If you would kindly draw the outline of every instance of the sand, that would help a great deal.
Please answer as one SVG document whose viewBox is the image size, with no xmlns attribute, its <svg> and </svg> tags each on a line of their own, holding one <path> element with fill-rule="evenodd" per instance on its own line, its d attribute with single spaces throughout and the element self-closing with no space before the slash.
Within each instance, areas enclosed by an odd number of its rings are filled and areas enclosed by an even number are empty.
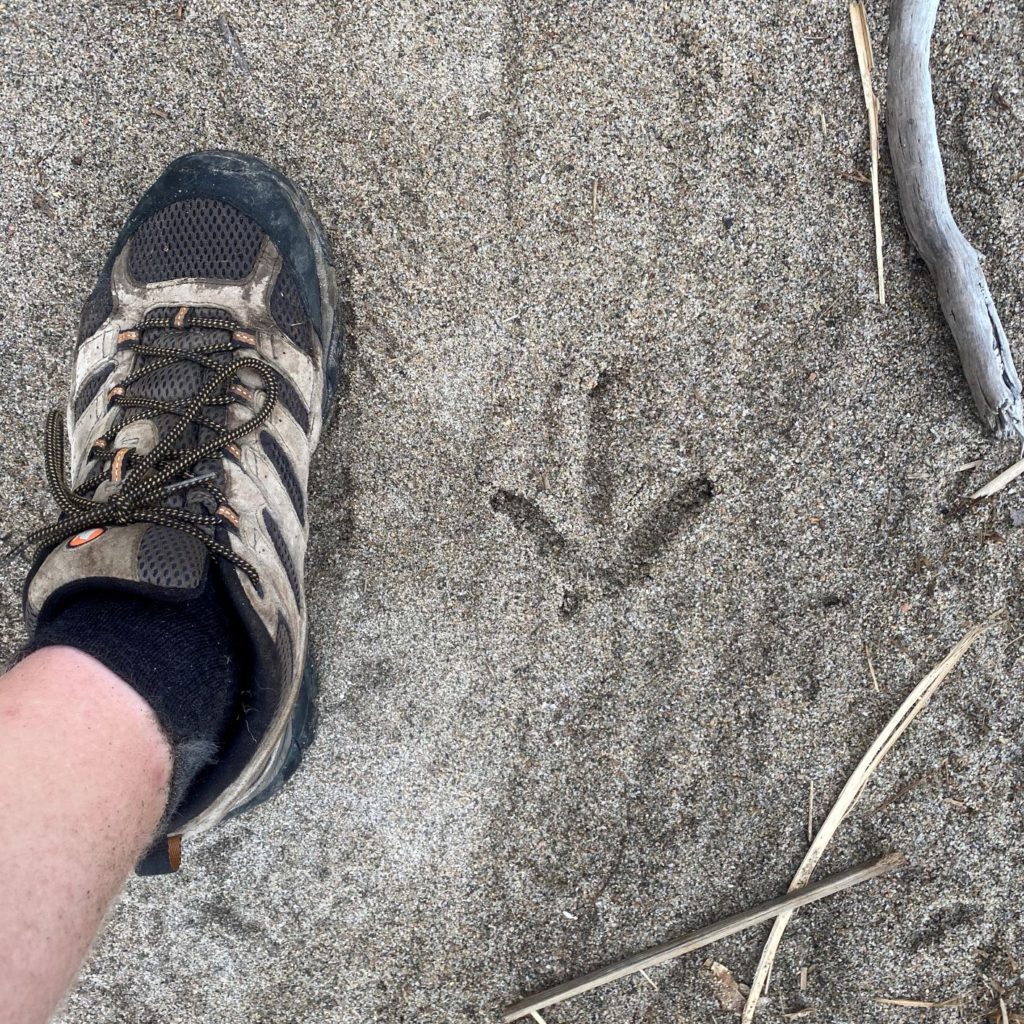
<svg viewBox="0 0 1024 1024">
<path fill-rule="evenodd" d="M 916 1010 L 877 1005 L 875 996 L 942 999 L 963 992 L 986 1010 L 985 981 L 1011 983 L 1021 957 L 1024 617 L 1019 577 L 1024 482 L 977 509 L 959 502 L 1017 456 L 977 422 L 927 272 L 902 231 L 887 154 L 880 169 L 889 305 L 877 304 L 870 202 L 866 121 L 845 3 L 373 3 L 229 3 L 234 51 L 217 26 L 222 7 L 199 2 L 56 3 L 1 3 L 0 177 L 1 533 L 24 530 L 49 514 L 39 440 L 45 410 L 65 399 L 66 368 L 80 305 L 127 209 L 168 160 L 189 149 L 226 146 L 259 153 L 298 179 L 319 207 L 346 274 L 351 318 L 346 392 L 313 471 L 308 606 L 324 685 L 319 742 L 282 798 L 188 846 L 179 876 L 130 882 L 59 1020 L 61 1024 L 487 1022 L 518 997 L 781 893 L 805 850 L 809 783 L 821 815 L 901 697 L 971 625 L 1006 606 L 1010 620 L 979 643 L 885 766 L 820 868 L 822 876 L 892 848 L 906 852 L 913 868 L 797 914 L 784 942 L 760 1020 L 814 1006 L 819 1021 L 867 1023 L 926 1019 Z M 980 251 L 1010 339 L 1024 356 L 1024 4 L 945 0 L 935 39 L 936 100 L 953 210 Z M 726 1021 L 701 953 L 654 972 L 548 1013 L 548 1024 Z M 17 648 L 22 565 L 3 566 L 0 654 Z M 750 980 L 765 928 L 712 949 L 741 982 Z M 883 83 L 886 9 L 872 2 L 869 11 Z"/>
</svg>

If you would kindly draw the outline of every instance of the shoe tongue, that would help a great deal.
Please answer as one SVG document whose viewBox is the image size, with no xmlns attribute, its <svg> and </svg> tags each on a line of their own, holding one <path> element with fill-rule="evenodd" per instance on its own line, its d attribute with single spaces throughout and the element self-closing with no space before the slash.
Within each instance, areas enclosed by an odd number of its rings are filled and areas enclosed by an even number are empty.
<svg viewBox="0 0 1024 1024">
<path fill-rule="evenodd" d="M 146 597 L 174 601 L 186 600 L 196 596 L 205 584 L 210 564 L 209 552 L 201 541 L 173 528 L 149 524 L 93 528 L 61 543 L 49 552 L 28 579 L 25 593 L 26 611 L 33 622 L 51 599 L 66 591 L 105 586 Z"/>
<path fill-rule="evenodd" d="M 131 387 L 132 398 L 151 399 L 161 402 L 184 403 L 194 398 L 208 380 L 213 371 L 186 357 L 148 372 Z M 151 328 L 143 332 L 143 341 L 167 351 L 187 352 L 231 338 L 227 332 L 202 328 L 175 330 L 164 328 Z M 198 446 L 209 440 L 212 435 L 209 429 L 192 423 L 173 447 L 177 450 Z M 170 429 L 178 424 L 180 418 L 171 414 L 157 414 L 152 421 L 156 428 L 155 441 L 162 439 Z M 132 370 L 136 372 L 155 362 L 165 362 L 165 356 L 141 356 Z M 223 424 L 225 416 L 222 408 L 208 408 L 205 412 L 206 419 Z M 226 362 L 231 356 L 221 353 L 213 358 Z"/>
</svg>

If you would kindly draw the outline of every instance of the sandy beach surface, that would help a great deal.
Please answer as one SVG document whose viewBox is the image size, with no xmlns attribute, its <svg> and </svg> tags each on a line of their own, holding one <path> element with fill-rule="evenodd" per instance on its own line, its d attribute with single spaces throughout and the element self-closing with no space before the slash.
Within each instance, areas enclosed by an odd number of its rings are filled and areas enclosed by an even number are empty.
<svg viewBox="0 0 1024 1024">
<path fill-rule="evenodd" d="M 0 254 L 1 533 L 19 534 L 50 515 L 39 436 L 47 408 L 66 401 L 67 367 L 80 307 L 130 205 L 174 155 L 221 146 L 260 154 L 299 180 L 320 210 L 346 279 L 350 325 L 346 388 L 312 474 L 308 607 L 323 685 L 319 739 L 283 797 L 189 845 L 177 877 L 131 881 L 59 1019 L 60 1024 L 369 1024 L 493 1022 L 517 998 L 782 893 L 807 846 L 810 785 L 818 824 L 861 754 L 906 693 L 971 626 L 1006 608 L 903 740 L 831 845 L 819 876 L 901 849 L 912 867 L 796 915 L 758 1019 L 900 1024 L 958 1016 L 879 1004 L 877 996 L 940 1001 L 962 993 L 975 1021 L 1021 973 L 1024 881 L 1022 743 L 1024 484 L 974 508 L 961 500 L 1018 456 L 978 423 L 926 269 L 905 238 L 886 152 L 881 189 L 889 304 L 876 300 L 865 114 L 846 3 L 532 3 L 98 2 L 0 2 Z M 952 208 L 978 249 L 1020 366 L 1024 353 L 1024 1 L 944 0 L 934 42 L 935 95 Z M 728 1021 L 700 953 L 581 999 L 545 1013 L 547 1024 Z M 21 563 L 1 567 L 0 654 L 12 655 L 20 640 Z M 707 953 L 749 983 L 766 928 L 717 944 Z M 868 4 L 883 88 L 887 6 Z"/>
</svg>

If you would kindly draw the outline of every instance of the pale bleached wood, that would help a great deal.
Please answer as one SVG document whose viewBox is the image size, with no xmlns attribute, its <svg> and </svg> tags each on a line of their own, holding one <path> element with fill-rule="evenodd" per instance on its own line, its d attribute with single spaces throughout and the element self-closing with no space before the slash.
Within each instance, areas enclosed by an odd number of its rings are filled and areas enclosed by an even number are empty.
<svg viewBox="0 0 1024 1024">
<path fill-rule="evenodd" d="M 972 500 L 980 500 L 994 495 L 1002 490 L 1024 473 L 1024 460 L 1019 460 L 1003 471 L 977 491 L 970 496 Z"/>
<path fill-rule="evenodd" d="M 940 305 L 956 343 L 963 369 L 981 420 L 1000 437 L 1024 442 L 1024 410 L 1021 399 L 1021 385 L 1006 336 L 982 270 L 980 256 L 960 232 L 949 207 L 944 170 L 937 139 L 928 55 L 939 0 L 892 0 L 890 18 L 887 97 L 888 140 L 903 216 L 910 238 L 926 262 L 934 280 Z"/>
<path fill-rule="evenodd" d="M 755 908 L 732 916 L 675 940 L 670 941 L 633 956 L 619 963 L 554 987 L 520 1001 L 503 1012 L 502 1021 L 506 1023 L 537 1014 L 541 1010 L 630 975 L 640 973 L 669 960 L 704 947 L 747 928 L 763 923 L 784 912 L 788 912 L 904 866 L 906 862 L 901 853 L 890 853 L 876 860 L 841 873 L 813 885 L 798 889 Z"/>
</svg>

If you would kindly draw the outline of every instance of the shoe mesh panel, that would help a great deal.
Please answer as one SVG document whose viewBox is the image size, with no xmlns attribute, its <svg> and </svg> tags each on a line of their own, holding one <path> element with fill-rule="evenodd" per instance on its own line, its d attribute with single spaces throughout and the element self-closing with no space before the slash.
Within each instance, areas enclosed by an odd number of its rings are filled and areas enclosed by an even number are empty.
<svg viewBox="0 0 1024 1024">
<path fill-rule="evenodd" d="M 96 396 L 114 368 L 114 362 L 107 362 L 100 366 L 85 382 L 74 399 L 73 412 L 73 419 L 77 422 Z"/>
<path fill-rule="evenodd" d="M 292 275 L 287 269 L 282 269 L 276 281 L 270 299 L 270 311 L 277 324 L 296 346 L 312 359 L 316 359 L 313 341 L 315 333 L 303 308 L 298 288 Z"/>
<path fill-rule="evenodd" d="M 283 615 L 279 612 L 275 642 L 275 649 L 277 653 L 280 678 L 284 680 L 290 679 L 294 669 L 294 645 L 291 632 Z"/>
<path fill-rule="evenodd" d="M 285 487 L 291 500 L 301 524 L 305 526 L 305 505 L 302 489 L 290 460 L 275 438 L 267 431 L 262 431 L 260 435 L 260 442 L 267 456 Z"/>
<path fill-rule="evenodd" d="M 308 410 L 294 387 L 282 374 L 278 373 L 278 399 L 281 404 L 293 417 L 304 433 L 308 434 L 310 426 Z"/>
<path fill-rule="evenodd" d="M 198 391 L 202 383 L 206 370 L 198 364 L 182 360 L 152 373 L 133 386 L 132 393 L 139 397 L 154 398 L 160 401 L 187 401 Z"/>
<path fill-rule="evenodd" d="M 255 222 L 228 204 L 209 199 L 188 199 L 169 205 L 144 221 L 130 241 L 129 270 L 137 282 L 148 283 L 189 277 L 227 280 L 241 280 L 252 271 L 264 234 Z"/>
<path fill-rule="evenodd" d="M 287 548 L 282 532 L 278 524 L 265 508 L 262 515 L 269 535 L 286 573 L 294 595 L 297 607 L 301 610 L 302 604 L 302 597 L 296 568 Z"/>
<path fill-rule="evenodd" d="M 132 386 L 131 394 L 137 397 L 155 399 L 159 401 L 184 403 L 191 399 L 202 386 L 210 371 L 193 362 L 180 360 L 147 375 Z M 199 329 L 182 331 L 155 329 L 146 332 L 146 341 L 170 349 L 190 350 L 212 343 L 225 343 L 229 338 L 228 332 Z M 179 449 L 196 446 L 206 442 L 211 434 L 206 428 L 192 424 L 175 446 Z M 174 426 L 178 418 L 171 414 L 161 414 L 154 419 L 161 437 Z M 204 414 L 208 419 L 221 425 L 226 421 L 224 408 L 208 408 Z M 139 361 L 136 368 L 141 368 L 152 356 Z M 222 355 L 221 359 L 226 361 L 227 357 Z"/>
<path fill-rule="evenodd" d="M 80 320 L 78 340 L 80 344 L 93 335 L 110 315 L 113 309 L 113 300 L 109 274 L 102 274 L 92 292 L 84 304 Z"/>
<path fill-rule="evenodd" d="M 140 580 L 161 587 L 195 588 L 200 584 L 207 559 L 206 547 L 199 541 L 177 530 L 161 526 L 152 526 L 144 533 L 139 549 L 137 566 Z"/>
</svg>

